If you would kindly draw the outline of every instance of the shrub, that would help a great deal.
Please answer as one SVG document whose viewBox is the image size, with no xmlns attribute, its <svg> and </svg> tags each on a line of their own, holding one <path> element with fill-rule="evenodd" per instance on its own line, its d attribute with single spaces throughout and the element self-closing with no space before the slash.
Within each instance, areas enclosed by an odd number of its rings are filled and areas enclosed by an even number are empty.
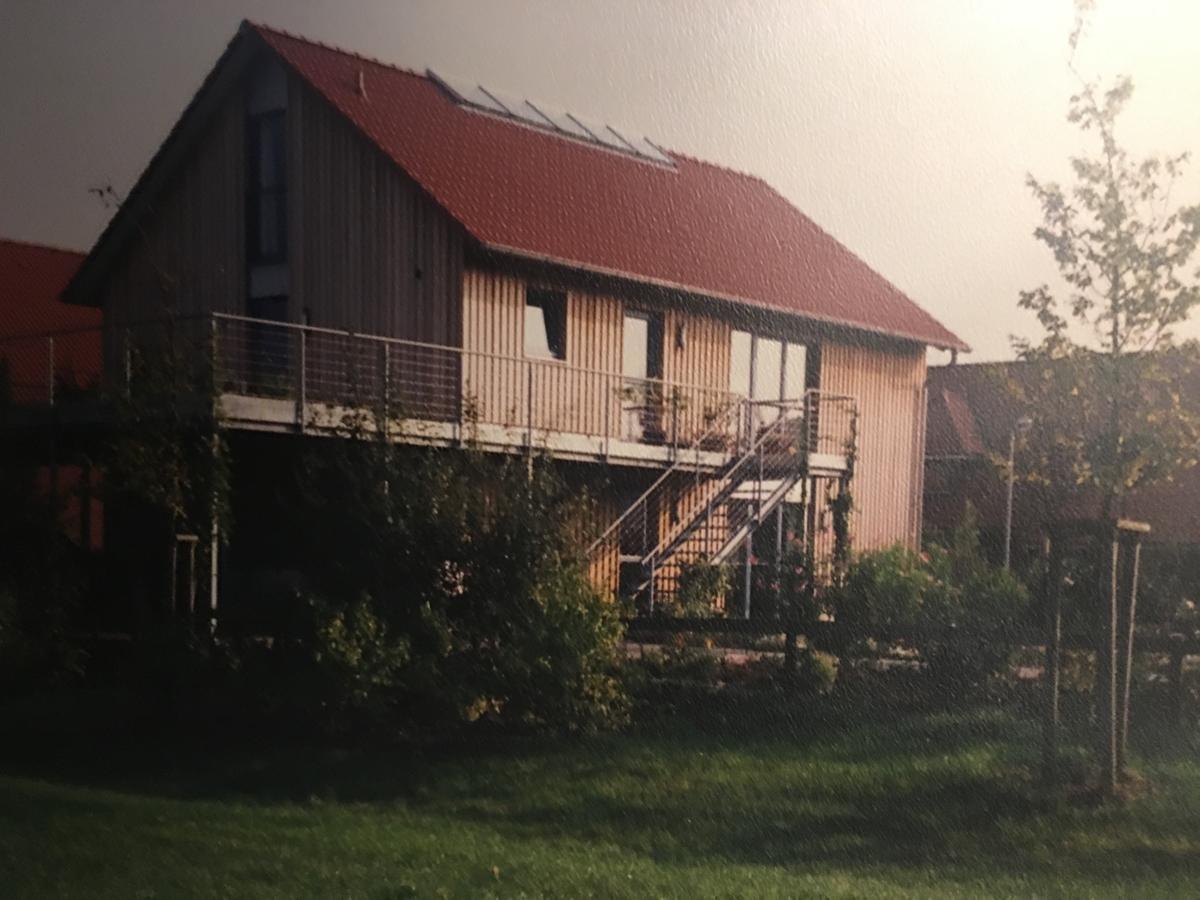
<svg viewBox="0 0 1200 900">
<path fill-rule="evenodd" d="M 393 635 L 377 613 L 372 598 L 362 595 L 341 608 L 314 597 L 305 598 L 313 617 L 312 656 L 315 667 L 314 697 L 323 707 L 322 721 L 330 730 L 341 731 L 359 721 L 376 727 L 388 722 L 397 689 L 410 656 L 408 643 L 404 638 Z"/>
<path fill-rule="evenodd" d="M 332 618 L 318 638 L 345 643 L 325 650 L 326 669 L 348 693 L 341 701 L 344 710 L 363 704 L 379 709 L 375 697 L 384 695 L 399 725 L 452 725 L 484 719 L 527 728 L 574 731 L 595 729 L 623 721 L 625 702 L 615 671 L 617 647 L 622 633 L 617 604 L 597 592 L 588 579 L 578 537 L 588 510 L 543 461 L 528 470 L 523 462 L 487 457 L 480 453 L 419 452 L 363 441 L 349 441 L 308 451 L 298 475 L 301 503 L 288 518 L 299 525 L 293 538 L 301 552 L 295 564 L 307 575 Z M 403 661 L 363 653 L 358 641 L 376 630 L 403 644 Z M 355 606 L 369 596 L 370 610 Z"/>
<path fill-rule="evenodd" d="M 924 602 L 932 577 L 920 557 L 903 546 L 898 545 L 882 550 L 860 554 L 852 560 L 843 585 L 830 595 L 839 632 L 844 642 L 858 647 L 884 632 L 900 631 L 911 628 L 921 622 Z"/>
<path fill-rule="evenodd" d="M 730 590 L 732 581 L 732 574 L 729 565 L 709 562 L 705 557 L 698 560 L 683 563 L 678 579 L 676 591 L 676 603 L 683 616 L 695 618 L 714 615 L 719 603 L 725 601 Z"/>
<path fill-rule="evenodd" d="M 1029 597 L 1022 584 L 1010 573 L 994 567 L 984 558 L 974 526 L 969 522 L 920 555 L 899 546 L 859 556 L 851 564 L 844 586 L 834 594 L 836 617 L 844 643 L 860 647 L 875 636 L 909 638 L 933 673 L 949 690 L 962 690 L 975 686 L 1004 667 L 1011 653 L 1017 628 L 1024 621 Z"/>
<path fill-rule="evenodd" d="M 838 658 L 830 654 L 807 648 L 797 658 L 796 670 L 791 676 L 790 684 L 796 692 L 806 695 L 822 695 L 832 690 L 838 678 Z"/>
</svg>

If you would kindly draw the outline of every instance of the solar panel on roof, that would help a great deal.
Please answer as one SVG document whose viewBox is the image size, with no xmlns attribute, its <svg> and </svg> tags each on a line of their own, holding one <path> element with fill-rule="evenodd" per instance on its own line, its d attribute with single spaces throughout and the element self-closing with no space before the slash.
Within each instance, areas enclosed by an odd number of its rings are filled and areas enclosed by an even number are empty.
<svg viewBox="0 0 1200 900">
<path fill-rule="evenodd" d="M 530 102 L 465 80 L 442 76 L 427 69 L 427 75 L 446 91 L 458 103 L 521 121 L 527 125 L 603 146 L 621 153 L 673 167 L 674 161 L 646 138 L 629 138 L 611 126 L 593 123 L 571 113 L 549 110 Z"/>
<path fill-rule="evenodd" d="M 637 154 L 639 152 L 632 142 L 627 139 L 619 132 L 610 125 L 605 126 L 608 133 L 612 135 L 617 140 L 617 146 L 629 152 Z"/>
<path fill-rule="evenodd" d="M 512 99 L 494 90 L 481 86 L 480 89 L 488 98 L 507 114 L 513 116 L 518 116 L 516 111 L 520 106 L 522 101 Z"/>
<path fill-rule="evenodd" d="M 480 86 L 467 80 L 443 76 L 427 70 L 428 74 L 445 89 L 446 89 L 461 102 L 472 106 L 503 115 L 510 115 L 509 111 L 498 101 Z"/>
<path fill-rule="evenodd" d="M 556 128 L 566 134 L 585 140 L 591 141 L 595 140 L 594 136 L 575 120 L 569 113 L 554 111 L 549 113 L 550 118 Z"/>
<path fill-rule="evenodd" d="M 529 111 L 530 115 L 527 121 L 535 122 L 544 128 L 557 129 L 556 125 L 549 115 L 530 101 L 526 99 L 523 106 Z"/>
<path fill-rule="evenodd" d="M 635 147 L 639 153 L 657 162 L 674 166 L 674 161 L 663 150 L 647 138 L 644 137 L 635 139 Z"/>
<path fill-rule="evenodd" d="M 573 113 L 569 114 L 590 133 L 598 143 L 624 153 L 631 153 L 633 148 L 608 126 L 583 119 Z"/>
</svg>

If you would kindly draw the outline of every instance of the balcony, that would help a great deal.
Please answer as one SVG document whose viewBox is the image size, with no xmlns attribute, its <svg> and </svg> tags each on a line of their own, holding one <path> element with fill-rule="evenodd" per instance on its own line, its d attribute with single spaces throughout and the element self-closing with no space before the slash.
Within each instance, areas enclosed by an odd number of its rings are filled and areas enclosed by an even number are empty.
<svg viewBox="0 0 1200 900">
<path fill-rule="evenodd" d="M 78 412 L 103 386 L 124 391 L 137 376 L 137 361 L 160 347 L 173 347 L 177 356 L 212 366 L 224 424 L 232 428 L 311 434 L 339 434 L 351 429 L 386 430 L 390 440 L 441 446 L 475 445 L 494 451 L 546 452 L 560 458 L 645 466 L 684 465 L 701 470 L 721 467 L 779 413 L 779 404 L 753 404 L 727 390 L 573 367 L 558 361 L 520 358 L 359 333 L 213 313 L 207 316 L 82 332 L 0 339 L 0 358 L 7 359 L 13 406 Z M 844 468 L 853 437 L 852 414 L 845 400 L 810 392 L 803 421 L 812 468 L 830 472 Z"/>
</svg>

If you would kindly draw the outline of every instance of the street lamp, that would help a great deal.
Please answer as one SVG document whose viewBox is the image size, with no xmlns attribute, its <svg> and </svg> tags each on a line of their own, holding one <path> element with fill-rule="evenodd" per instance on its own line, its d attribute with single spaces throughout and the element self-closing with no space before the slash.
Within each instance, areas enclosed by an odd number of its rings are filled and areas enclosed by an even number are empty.
<svg viewBox="0 0 1200 900">
<path fill-rule="evenodd" d="M 1015 457 L 1016 439 L 1018 434 L 1025 435 L 1032 429 L 1033 419 L 1026 415 L 1019 418 L 1010 432 L 1009 450 L 1007 472 L 1008 477 L 1007 484 L 1004 560 L 1004 569 L 1009 571 L 1011 562 L 1012 527 L 1015 473 Z"/>
</svg>

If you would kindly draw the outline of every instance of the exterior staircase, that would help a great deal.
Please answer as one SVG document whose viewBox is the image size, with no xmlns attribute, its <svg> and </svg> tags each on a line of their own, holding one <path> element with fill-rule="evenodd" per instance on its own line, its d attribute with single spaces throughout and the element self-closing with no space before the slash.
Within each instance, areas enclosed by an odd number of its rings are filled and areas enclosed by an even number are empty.
<svg viewBox="0 0 1200 900">
<path fill-rule="evenodd" d="M 731 561 L 783 502 L 806 494 L 809 476 L 844 477 L 855 439 L 857 415 L 852 398 L 834 397 L 811 389 L 801 399 L 767 403 L 739 400 L 713 427 L 713 434 L 732 434 L 724 464 L 707 472 L 682 455 L 588 548 L 593 572 L 607 570 L 620 596 L 631 598 L 642 611 L 651 613 L 674 600 L 685 567 L 702 562 L 719 564 Z"/>
</svg>

